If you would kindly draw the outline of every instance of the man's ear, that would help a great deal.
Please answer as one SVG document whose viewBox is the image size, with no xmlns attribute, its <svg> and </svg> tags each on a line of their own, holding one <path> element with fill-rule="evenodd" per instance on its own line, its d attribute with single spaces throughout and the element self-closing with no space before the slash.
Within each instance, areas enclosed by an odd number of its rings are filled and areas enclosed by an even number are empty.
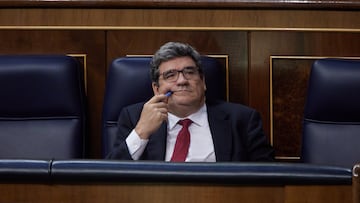
<svg viewBox="0 0 360 203">
<path fill-rule="evenodd" d="M 157 83 L 153 82 L 152 83 L 152 87 L 154 95 L 160 94 L 159 93 L 159 87 Z"/>
</svg>

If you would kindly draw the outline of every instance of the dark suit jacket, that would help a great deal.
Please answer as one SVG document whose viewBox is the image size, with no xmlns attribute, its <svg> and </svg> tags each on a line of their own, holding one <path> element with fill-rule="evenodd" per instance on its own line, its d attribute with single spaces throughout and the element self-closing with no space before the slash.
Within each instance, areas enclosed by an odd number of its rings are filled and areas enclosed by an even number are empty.
<svg viewBox="0 0 360 203">
<path fill-rule="evenodd" d="M 212 134 L 216 158 L 217 162 L 238 161 L 272 161 L 274 154 L 273 148 L 269 144 L 267 137 L 264 135 L 260 115 L 257 111 L 243 105 L 225 102 L 207 102 L 207 110 L 210 129 Z M 139 119 L 144 103 L 138 103 L 124 108 L 120 114 L 118 122 L 118 130 L 115 144 L 112 150 L 106 158 L 114 159 L 132 160 L 127 147 L 125 140 L 128 135 L 135 127 Z M 154 134 L 150 136 L 146 149 L 140 158 L 142 160 L 165 160 L 167 128 L 165 121 L 158 130 Z"/>
</svg>

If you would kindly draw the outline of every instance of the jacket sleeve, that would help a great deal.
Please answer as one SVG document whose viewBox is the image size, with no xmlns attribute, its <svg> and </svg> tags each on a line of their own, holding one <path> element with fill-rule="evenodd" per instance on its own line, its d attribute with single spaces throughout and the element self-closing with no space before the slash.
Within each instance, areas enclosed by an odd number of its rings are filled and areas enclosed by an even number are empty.
<svg viewBox="0 0 360 203">
<path fill-rule="evenodd" d="M 273 149 L 264 133 L 263 129 L 262 125 L 263 126 L 260 114 L 257 111 L 253 110 L 250 115 L 247 127 L 246 146 L 248 153 L 250 161 L 274 161 L 274 149 Z"/>
<path fill-rule="evenodd" d="M 133 129 L 134 129 L 138 119 L 139 118 L 135 115 L 139 115 L 141 114 L 137 111 L 131 110 L 127 107 L 125 107 L 121 112 L 118 119 L 117 125 L 118 127 L 116 136 L 113 148 L 107 156 L 106 158 L 109 159 L 129 160 L 133 160 L 130 154 L 126 143 L 126 139 Z"/>
</svg>

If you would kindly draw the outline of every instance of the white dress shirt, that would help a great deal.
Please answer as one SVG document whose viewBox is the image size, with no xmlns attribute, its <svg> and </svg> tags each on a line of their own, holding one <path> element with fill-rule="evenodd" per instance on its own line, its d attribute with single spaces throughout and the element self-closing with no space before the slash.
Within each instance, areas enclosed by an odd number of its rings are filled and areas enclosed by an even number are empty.
<svg viewBox="0 0 360 203">
<path fill-rule="evenodd" d="M 214 146 L 210 130 L 207 113 L 206 105 L 204 104 L 199 110 L 199 111 L 187 117 L 194 122 L 189 126 L 190 138 L 190 142 L 189 151 L 185 162 L 215 162 L 216 160 L 214 149 Z M 178 133 L 182 127 L 178 122 L 178 121 L 186 118 L 180 118 L 168 112 L 168 126 L 167 133 L 168 131 L 166 150 L 165 161 L 170 161 L 174 148 L 176 140 Z M 142 154 L 148 142 L 148 140 L 141 139 L 134 129 L 127 138 L 126 141 L 130 154 L 134 160 L 138 160 Z"/>
</svg>

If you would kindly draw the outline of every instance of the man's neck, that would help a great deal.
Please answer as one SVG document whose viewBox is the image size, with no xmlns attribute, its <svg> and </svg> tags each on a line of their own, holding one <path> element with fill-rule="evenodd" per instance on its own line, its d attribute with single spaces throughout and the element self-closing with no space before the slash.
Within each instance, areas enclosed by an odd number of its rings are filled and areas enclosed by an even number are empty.
<svg viewBox="0 0 360 203">
<path fill-rule="evenodd" d="M 176 116 L 180 118 L 185 118 L 197 112 L 203 106 L 205 102 L 202 102 L 198 104 L 200 105 L 193 106 L 195 105 L 187 106 L 177 106 L 177 108 L 172 108 L 174 109 L 169 110 L 169 112 Z"/>
</svg>

